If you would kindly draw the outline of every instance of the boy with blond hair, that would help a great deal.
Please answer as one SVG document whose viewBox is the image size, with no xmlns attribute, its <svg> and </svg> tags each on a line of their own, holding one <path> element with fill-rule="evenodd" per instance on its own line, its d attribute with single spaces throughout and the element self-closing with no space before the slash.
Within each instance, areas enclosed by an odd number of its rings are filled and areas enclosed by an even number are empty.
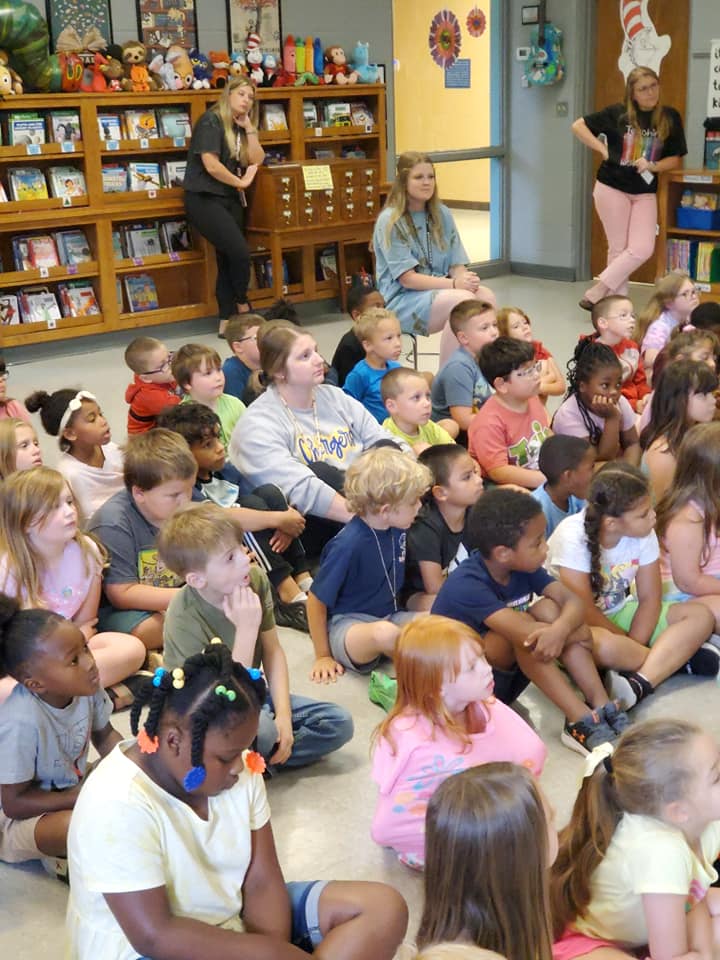
<svg viewBox="0 0 720 960">
<path fill-rule="evenodd" d="M 131 633 L 141 639 L 149 650 L 162 647 L 163 618 L 168 605 L 182 582 L 174 571 L 165 567 L 158 558 L 156 539 L 159 528 L 180 506 L 190 502 L 197 469 L 196 463 L 185 440 L 173 431 L 156 428 L 148 432 L 131 437 L 126 445 L 124 464 L 125 488 L 105 502 L 90 519 L 87 529 L 98 537 L 108 550 L 109 563 L 104 575 L 104 601 L 99 610 L 98 629 Z"/>
<path fill-rule="evenodd" d="M 402 349 L 400 324 L 395 313 L 384 308 L 373 307 L 364 311 L 355 322 L 355 333 L 365 352 L 365 358 L 357 363 L 347 376 L 343 388 L 346 393 L 357 400 L 381 423 L 385 420 L 387 414 L 381 395 L 381 382 L 387 372 L 401 366 L 397 361 Z"/>
<path fill-rule="evenodd" d="M 636 320 L 633 303 L 628 297 L 614 294 L 603 298 L 593 305 L 591 316 L 592 324 L 596 332 L 593 339 L 610 347 L 620 361 L 622 370 L 622 385 L 621 392 L 636 413 L 640 414 L 648 403 L 652 388 L 648 384 L 638 343 L 632 339 L 636 324 Z"/>
<path fill-rule="evenodd" d="M 220 421 L 220 435 L 226 451 L 235 425 L 247 408 L 241 400 L 224 392 L 225 378 L 222 369 L 222 361 L 216 350 L 205 345 L 190 343 L 181 347 L 174 356 L 172 362 L 172 373 L 184 394 L 181 403 L 193 401 L 209 407 L 215 412 Z"/>
<path fill-rule="evenodd" d="M 370 673 L 383 655 L 392 657 L 401 626 L 413 615 L 399 609 L 399 597 L 404 581 L 407 532 L 420 508 L 420 498 L 432 482 L 430 471 L 407 455 L 390 447 L 377 447 L 361 455 L 345 473 L 344 496 L 355 517 L 324 547 L 320 564 L 308 596 L 307 615 L 316 658 L 310 677 L 317 682 L 333 681 L 347 669 L 362 673 Z"/>
<path fill-rule="evenodd" d="M 222 369 L 225 379 L 225 393 L 249 404 L 257 394 L 257 390 L 252 387 L 256 379 L 253 375 L 260 371 L 260 363 L 258 345 L 258 334 L 266 321 L 261 315 L 253 313 L 231 315 L 227 322 L 224 335 L 232 354 L 223 362 Z"/>
<path fill-rule="evenodd" d="M 151 337 L 141 336 L 132 340 L 126 349 L 124 357 L 126 364 L 134 374 L 133 383 L 126 388 L 125 399 L 129 405 L 127 429 L 129 435 L 146 432 L 155 426 L 157 415 L 165 408 L 180 402 L 175 381 L 171 370 L 172 355 L 161 341 Z"/>
<path fill-rule="evenodd" d="M 389 432 L 404 439 L 417 455 L 432 445 L 454 443 L 453 438 L 444 427 L 445 422 L 438 424 L 430 420 L 432 406 L 430 389 L 424 375 L 410 368 L 399 367 L 388 372 L 381 382 L 381 396 L 389 415 L 382 425 Z"/>
<path fill-rule="evenodd" d="M 234 512 L 205 501 L 178 512 L 164 526 L 157 541 L 164 562 L 185 579 L 185 586 L 176 594 L 167 611 L 164 630 L 166 667 L 171 670 L 182 665 L 187 658 L 201 651 L 216 636 L 232 651 L 233 659 L 250 669 L 264 669 L 270 695 L 261 712 L 258 733 L 258 750 L 271 765 L 302 766 L 338 749 L 353 736 L 353 723 L 350 714 L 342 707 L 290 694 L 287 659 L 279 640 L 274 620 L 272 592 L 266 574 L 250 561 L 242 544 L 243 530 Z"/>
</svg>

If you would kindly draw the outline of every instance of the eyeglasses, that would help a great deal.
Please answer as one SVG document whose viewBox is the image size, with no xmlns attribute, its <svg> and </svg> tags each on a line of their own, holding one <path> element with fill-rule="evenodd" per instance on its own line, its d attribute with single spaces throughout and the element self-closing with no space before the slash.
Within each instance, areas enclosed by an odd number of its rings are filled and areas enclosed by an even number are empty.
<svg viewBox="0 0 720 960">
<path fill-rule="evenodd" d="M 237 342 L 253 341 L 257 341 L 257 335 L 246 335 L 248 336 L 241 337 Z"/>
<path fill-rule="evenodd" d="M 161 365 L 161 366 L 153 370 L 143 372 L 140 376 L 148 376 L 157 374 L 161 373 L 170 368 L 172 361 L 174 357 L 174 353 L 170 352 L 167 357 L 165 361 Z"/>
<path fill-rule="evenodd" d="M 684 291 L 676 296 L 688 299 L 697 296 L 699 291 L 697 287 L 694 287 L 689 290 Z"/>
<path fill-rule="evenodd" d="M 530 366 L 522 370 L 518 369 L 514 371 L 518 378 L 525 378 L 540 374 L 542 367 L 541 361 L 537 361 Z"/>
<path fill-rule="evenodd" d="M 650 84 L 642 87 L 636 87 L 634 91 L 635 94 L 642 94 L 656 91 L 659 87 L 659 82 L 654 82 Z"/>
</svg>

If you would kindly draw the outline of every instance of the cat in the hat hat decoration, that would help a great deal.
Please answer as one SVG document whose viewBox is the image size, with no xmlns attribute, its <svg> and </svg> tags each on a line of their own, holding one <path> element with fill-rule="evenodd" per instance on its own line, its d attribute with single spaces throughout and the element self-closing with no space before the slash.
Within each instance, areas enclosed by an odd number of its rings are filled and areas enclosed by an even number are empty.
<svg viewBox="0 0 720 960">
<path fill-rule="evenodd" d="M 626 80 L 631 70 L 637 67 L 648 67 L 659 75 L 662 61 L 670 49 L 672 41 L 669 35 L 659 36 L 648 11 L 648 0 L 620 0 L 620 18 L 623 26 L 624 36 L 622 50 L 617 64 Z"/>
<path fill-rule="evenodd" d="M 261 85 L 264 79 L 263 62 L 264 55 L 261 46 L 262 41 L 260 35 L 255 32 L 251 32 L 248 36 L 246 46 L 246 59 L 250 80 L 257 86 Z"/>
</svg>

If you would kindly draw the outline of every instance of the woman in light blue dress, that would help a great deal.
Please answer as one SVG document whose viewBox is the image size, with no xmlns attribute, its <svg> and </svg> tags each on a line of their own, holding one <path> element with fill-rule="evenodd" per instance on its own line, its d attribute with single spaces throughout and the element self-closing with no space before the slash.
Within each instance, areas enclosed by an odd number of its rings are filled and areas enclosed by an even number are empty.
<svg viewBox="0 0 720 960">
<path fill-rule="evenodd" d="M 454 306 L 463 300 L 474 298 L 495 304 L 495 297 L 490 289 L 481 285 L 476 274 L 467 269 L 468 258 L 449 209 L 438 200 L 434 167 L 426 155 L 411 150 L 398 157 L 396 178 L 385 206 L 378 217 L 373 234 L 373 244 L 376 261 L 376 285 L 386 302 L 386 306 L 397 314 L 404 332 L 424 336 L 441 331 L 440 366 L 459 345 L 447 321 Z"/>
</svg>

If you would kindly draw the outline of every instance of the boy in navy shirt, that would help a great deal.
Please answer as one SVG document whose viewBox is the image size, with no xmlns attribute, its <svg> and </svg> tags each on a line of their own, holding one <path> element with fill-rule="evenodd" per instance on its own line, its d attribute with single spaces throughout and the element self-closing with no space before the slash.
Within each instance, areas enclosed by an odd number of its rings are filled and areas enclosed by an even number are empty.
<svg viewBox="0 0 720 960">
<path fill-rule="evenodd" d="M 224 336 L 233 355 L 223 362 L 222 371 L 225 376 L 225 393 L 235 397 L 248 405 L 256 398 L 258 388 L 253 390 L 251 379 L 252 374 L 260 370 L 260 363 L 258 345 L 258 336 L 265 321 L 262 316 L 252 313 L 231 315 L 227 320 Z"/>
<path fill-rule="evenodd" d="M 398 597 L 405 581 L 406 531 L 411 525 L 420 507 L 420 498 L 432 482 L 430 470 L 392 447 L 378 447 L 368 451 L 356 460 L 346 472 L 343 492 L 349 507 L 356 515 L 324 548 L 319 569 L 308 594 L 307 613 L 316 659 L 311 674 L 312 679 L 319 682 L 333 681 L 347 669 L 362 673 L 370 673 L 383 655 L 392 657 L 401 625 L 414 615 L 399 609 Z"/>
<path fill-rule="evenodd" d="M 539 503 L 527 494 L 509 489 L 498 488 L 485 492 L 471 510 L 464 539 L 471 555 L 448 577 L 432 607 L 432 612 L 465 622 L 483 636 L 484 651 L 495 672 L 496 696 L 506 704 L 518 697 L 528 677 L 566 715 L 561 740 L 567 746 L 584 755 L 602 742 L 612 741 L 628 724 L 628 718 L 607 696 L 593 659 L 591 630 L 583 623 L 583 604 L 575 594 L 553 578 L 541 567 L 546 557 L 545 518 Z M 560 659 L 590 705 L 575 693 L 554 660 Z"/>
</svg>

